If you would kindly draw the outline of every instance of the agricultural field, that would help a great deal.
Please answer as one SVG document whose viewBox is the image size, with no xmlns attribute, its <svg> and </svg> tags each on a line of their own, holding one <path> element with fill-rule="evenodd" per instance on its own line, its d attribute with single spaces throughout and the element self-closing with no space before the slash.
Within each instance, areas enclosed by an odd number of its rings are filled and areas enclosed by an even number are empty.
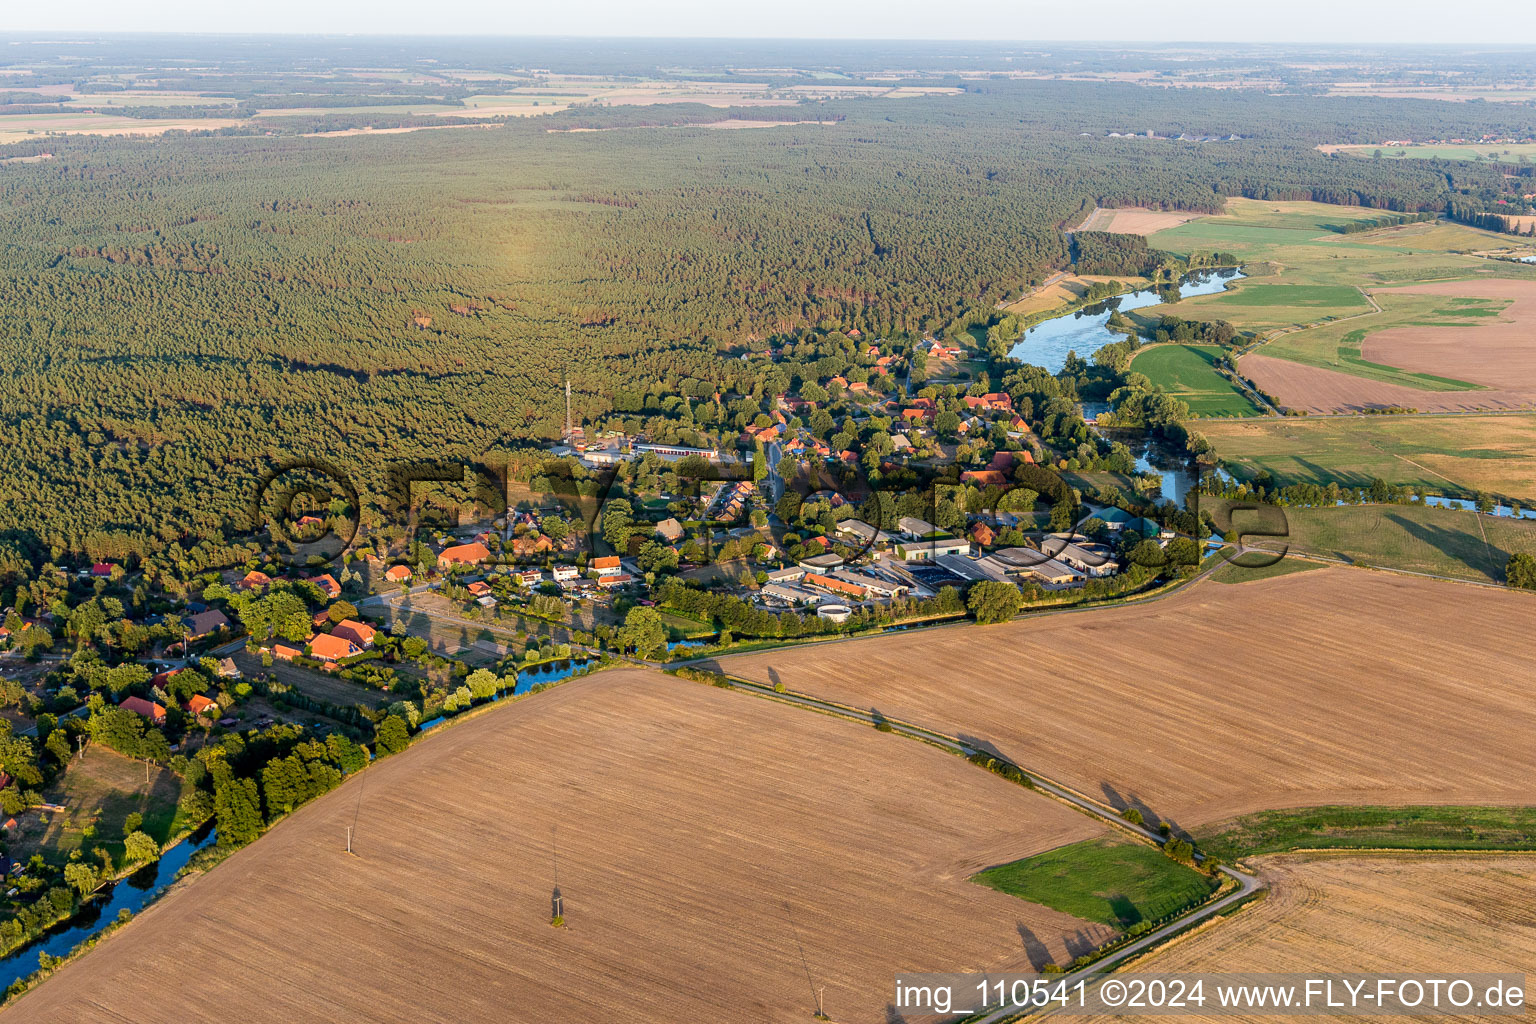
<svg viewBox="0 0 1536 1024">
<path fill-rule="evenodd" d="M 1536 521 L 1492 517 L 1465 510 L 1403 505 L 1367 505 L 1324 508 L 1285 508 L 1289 534 L 1286 538 L 1248 538 L 1248 546 L 1277 550 L 1284 546 L 1297 551 L 1366 566 L 1379 567 L 1483 583 L 1502 583 L 1509 556 L 1521 552 L 1536 555 Z"/>
<path fill-rule="evenodd" d="M 1129 973 L 1298 973 L 1318 971 L 1372 973 L 1434 973 L 1454 963 L 1456 972 L 1527 973 L 1536 956 L 1536 855 L 1473 856 L 1395 854 L 1343 855 L 1310 853 L 1271 857 L 1261 860 L 1261 874 L 1272 887 L 1267 897 L 1218 924 L 1210 925 L 1138 961 Z M 1087 1020 L 1154 1022 L 1167 1017 L 1118 1015 Z M 1448 1021 L 1487 1021 L 1486 1013 L 1441 1016 Z M 1188 1014 L 1182 1020 L 1234 1020 L 1231 1016 Z M 1421 1019 L 1377 1015 L 1366 1019 L 1380 1021 Z M 1285 1020 L 1253 1014 L 1243 1020 Z"/>
<path fill-rule="evenodd" d="M 1371 145 L 1346 145 L 1318 148 L 1328 151 L 1334 151 L 1353 156 L 1372 158 L 1379 152 L 1384 159 L 1492 160 L 1507 163 L 1529 162 L 1536 158 L 1536 143 L 1511 143 L 1505 144 L 1424 144 L 1407 146 L 1387 147 Z"/>
<path fill-rule="evenodd" d="M 1377 477 L 1395 485 L 1427 488 L 1465 498 L 1482 491 L 1536 507 L 1536 415 L 1473 415 L 1375 416 L 1275 419 L 1202 423 L 1197 426 L 1226 464 L 1245 480 L 1267 470 L 1279 485 L 1305 483 L 1367 486 Z"/>
<path fill-rule="evenodd" d="M 627 669 L 591 676 L 450 726 L 294 813 L 257 842 L 165 897 L 114 936 L 15 1003 L 5 1015 L 19 1022 L 111 1017 L 121 1022 L 352 1020 L 417 1022 L 425 1005 L 434 1019 L 479 1022 L 739 1020 L 798 1022 L 810 1018 L 817 988 L 834 1020 L 884 1022 L 892 970 L 1024 970 L 1110 936 L 1114 929 L 971 883 L 979 870 L 1108 833 L 1085 816 L 930 747 L 862 726 L 648 671 Z M 551 897 L 558 875 L 566 926 L 550 927 Z M 343 849 L 345 826 L 357 821 L 353 857 Z M 167 977 L 197 977 L 196 985 L 167 985 Z"/>
<path fill-rule="evenodd" d="M 1081 231 L 1100 231 L 1113 233 L 1147 235 L 1172 228 L 1196 219 L 1202 215 L 1185 211 L 1167 210 L 1154 210 L 1136 207 L 1108 208 L 1096 208 L 1074 229 Z"/>
<path fill-rule="evenodd" d="M 1131 366 L 1133 371 L 1146 375 L 1152 382 L 1188 404 L 1194 417 L 1247 417 L 1259 415 L 1259 411 L 1248 398 L 1227 379 L 1216 372 L 1215 367 L 1224 352 L 1220 347 L 1180 344 L 1170 344 L 1144 348 L 1135 353 Z"/>
<path fill-rule="evenodd" d="M 979 884 L 1092 921 L 1121 929 L 1174 914 L 1204 900 L 1216 886 L 1207 875 L 1170 859 L 1159 850 L 1142 843 L 1115 839 L 1084 841 L 985 870 L 973 878 Z"/>
<path fill-rule="evenodd" d="M 1241 360 L 1240 371 L 1283 405 L 1312 412 L 1356 411 L 1373 407 L 1397 406 L 1428 411 L 1528 408 L 1536 404 L 1536 356 L 1523 342 L 1536 307 L 1536 273 L 1510 261 L 1485 259 L 1475 253 L 1517 254 L 1525 249 L 1508 237 L 1455 224 L 1424 222 L 1345 234 L 1333 229 L 1348 222 L 1381 216 L 1380 211 L 1315 204 L 1231 200 L 1224 216 L 1200 219 L 1153 235 L 1149 244 L 1179 252 L 1222 247 L 1243 261 L 1250 276 L 1223 293 L 1137 311 L 1144 324 L 1168 313 L 1191 319 L 1223 319 L 1266 342 Z"/>
<path fill-rule="evenodd" d="M 1048 614 L 993 626 L 945 628 L 717 660 L 720 670 L 786 687 L 962 737 L 1097 798 L 1187 828 L 1262 809 L 1326 804 L 1532 803 L 1536 712 L 1527 697 L 1529 638 L 1536 630 L 1536 600 L 1530 595 L 1330 566 L 1239 586 L 1199 583 L 1162 600 L 1082 613 Z"/>
</svg>

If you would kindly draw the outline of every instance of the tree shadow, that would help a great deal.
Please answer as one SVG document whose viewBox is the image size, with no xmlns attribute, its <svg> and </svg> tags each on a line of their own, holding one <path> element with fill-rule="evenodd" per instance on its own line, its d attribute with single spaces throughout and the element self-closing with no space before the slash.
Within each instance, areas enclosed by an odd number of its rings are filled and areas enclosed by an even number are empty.
<svg viewBox="0 0 1536 1024">
<path fill-rule="evenodd" d="M 1417 522 L 1394 512 L 1384 518 L 1398 526 L 1411 536 L 1435 548 L 1456 562 L 1476 566 L 1477 562 L 1468 556 L 1466 545 L 1470 542 L 1474 550 L 1485 552 L 1491 563 L 1483 567 L 1488 576 L 1496 579 L 1508 561 L 1509 553 L 1490 542 L 1484 542 L 1481 532 L 1476 537 L 1436 525 Z"/>
<path fill-rule="evenodd" d="M 1016 928 L 1022 942 L 1025 953 L 1033 969 L 1037 972 L 1055 961 L 1045 945 L 1023 922 L 1016 922 Z"/>
<path fill-rule="evenodd" d="M 1122 795 L 1109 782 L 1101 782 L 1100 787 L 1108 803 L 1117 811 L 1124 811 L 1128 809 L 1134 809 L 1140 813 L 1145 827 L 1155 829 L 1160 821 L 1164 820 L 1143 801 L 1139 797 L 1132 795 Z"/>
<path fill-rule="evenodd" d="M 1109 897 L 1109 902 L 1112 913 L 1124 928 L 1138 923 L 1143 919 L 1142 913 L 1133 901 L 1123 893 L 1118 893 Z"/>
</svg>

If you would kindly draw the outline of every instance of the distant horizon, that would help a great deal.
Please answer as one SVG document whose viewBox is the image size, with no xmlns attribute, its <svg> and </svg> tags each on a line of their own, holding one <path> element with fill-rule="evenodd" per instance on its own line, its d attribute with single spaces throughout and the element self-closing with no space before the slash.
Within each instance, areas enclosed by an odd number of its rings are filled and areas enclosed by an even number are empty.
<svg viewBox="0 0 1536 1024">
<path fill-rule="evenodd" d="M 1240 5 L 1219 9 L 1189 7 L 1186 11 L 1155 8 L 1139 0 L 1104 0 L 1089 11 L 1027 0 L 955 0 L 941 7 L 923 0 L 785 0 L 763 7 L 721 5 L 703 0 L 653 0 L 643 6 L 617 0 L 589 0 L 580 6 L 512 8 L 486 0 L 444 0 L 428 10 L 404 0 L 270 0 L 258 8 L 215 5 L 189 0 L 155 0 L 131 7 L 111 0 L 81 0 L 65 9 L 17 5 L 0 16 L 0 33 L 303 36 L 558 39 L 954 43 L 1087 43 L 1106 26 L 1128 39 L 1104 47 L 1173 44 L 1238 44 L 1376 46 L 1536 46 L 1536 5 L 1523 10 L 1488 0 L 1468 0 L 1447 20 L 1444 4 L 1427 0 L 1294 0 L 1284 12 Z"/>
<path fill-rule="evenodd" d="M 539 32 L 466 32 L 419 29 L 369 32 L 334 30 L 261 31 L 248 29 L 141 29 L 85 30 L 66 28 L 11 29 L 0 25 L 0 41 L 33 43 L 90 43 L 99 39 L 171 38 L 380 40 L 394 42 L 415 38 L 470 41 L 589 41 L 595 43 L 647 42 L 805 44 L 829 43 L 902 44 L 920 45 L 975 44 L 999 47 L 1050 44 L 1111 51 L 1186 47 L 1239 46 L 1262 48 L 1308 47 L 1366 49 L 1484 49 L 1506 51 L 1536 50 L 1536 41 L 1511 43 L 1488 40 L 1401 40 L 1397 41 L 1365 40 L 1202 38 L 1129 39 L 1055 37 L 813 36 L 645 34 L 603 35 L 559 31 Z"/>
</svg>

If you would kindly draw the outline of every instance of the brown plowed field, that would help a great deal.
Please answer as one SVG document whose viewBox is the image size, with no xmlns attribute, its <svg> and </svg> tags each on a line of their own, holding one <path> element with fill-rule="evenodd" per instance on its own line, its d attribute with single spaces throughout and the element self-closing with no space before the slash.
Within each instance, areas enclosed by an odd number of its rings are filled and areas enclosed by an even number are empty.
<svg viewBox="0 0 1536 1024">
<path fill-rule="evenodd" d="M 1265 858 L 1261 873 L 1273 886 L 1266 900 L 1138 962 L 1129 973 L 1363 973 L 1441 975 L 1446 972 L 1528 973 L 1536 960 L 1536 857 L 1525 855 L 1452 856 L 1303 854 Z M 1277 1021 L 1294 1019 L 1275 1015 L 1191 1014 L 1179 1020 Z M 1529 1014 L 1508 1018 L 1468 1013 L 1435 1019 L 1488 1021 L 1529 1019 Z M 1406 1021 L 1425 1018 L 1372 1015 L 1331 1020 Z M 1114 1016 L 1090 1021 L 1167 1021 L 1167 1017 Z"/>
<path fill-rule="evenodd" d="M 1449 412 L 1530 409 L 1536 402 L 1536 394 L 1528 395 L 1504 389 L 1445 391 L 1427 391 L 1368 379 L 1332 370 L 1254 353 L 1240 358 L 1239 371 L 1283 406 L 1318 414 L 1358 412 L 1373 408 L 1403 407 L 1425 412 Z M 1465 337 L 1469 329 L 1457 327 L 1458 336 Z"/>
<path fill-rule="evenodd" d="M 1536 281 L 1494 279 L 1433 283 L 1392 290 L 1400 293 L 1511 300 L 1499 316 L 1479 325 L 1449 330 L 1435 327 L 1396 327 L 1367 335 L 1362 350 L 1362 358 L 1411 371 L 1462 380 L 1504 390 L 1536 402 Z"/>
<path fill-rule="evenodd" d="M 966 881 L 976 869 L 1106 832 L 1089 818 L 922 744 L 810 712 L 638 669 L 603 673 L 450 727 L 309 805 L 209 873 L 183 886 L 5 1012 L 7 1022 L 191 1022 L 548 1022 L 809 1021 L 813 980 L 839 1021 L 882 1023 L 896 970 L 1018 969 L 1108 936 L 1108 930 Z M 567 928 L 551 928 L 552 834 L 556 825 Z M 341 840 L 358 814 L 357 857 L 346 855 Z"/>
<path fill-rule="evenodd" d="M 1484 385 L 1487 391 L 1430 391 L 1377 381 L 1255 353 L 1240 359 L 1241 372 L 1283 405 L 1316 413 L 1351 412 L 1396 405 L 1426 412 L 1526 409 L 1536 406 L 1536 281 L 1488 279 L 1440 282 L 1390 289 L 1390 293 L 1512 300 L 1509 306 L 1489 321 L 1451 328 L 1426 326 L 1390 328 L 1366 335 L 1361 354 L 1365 360 L 1410 371 Z"/>
<path fill-rule="evenodd" d="M 941 628 L 722 659 L 723 669 L 989 744 L 1011 758 L 1100 799 L 1137 806 L 1187 827 L 1265 808 L 1326 804 L 1536 803 L 1536 702 L 1531 699 L 1531 638 L 1536 635 L 1536 599 L 1532 595 L 1329 567 L 1231 587 L 1203 582 L 1163 600 L 1126 607 L 1051 615 L 987 627 Z"/>
</svg>

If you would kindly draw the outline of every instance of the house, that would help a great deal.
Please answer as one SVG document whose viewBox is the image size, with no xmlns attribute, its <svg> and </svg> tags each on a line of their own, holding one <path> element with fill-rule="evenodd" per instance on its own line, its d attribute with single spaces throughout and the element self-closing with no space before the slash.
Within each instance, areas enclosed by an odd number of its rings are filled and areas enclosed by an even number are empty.
<svg viewBox="0 0 1536 1024">
<path fill-rule="evenodd" d="M 271 578 L 261 571 L 252 570 L 239 583 L 240 589 L 245 590 L 264 589 L 272 583 Z"/>
<path fill-rule="evenodd" d="M 655 528 L 655 533 L 669 543 L 677 543 L 684 535 L 684 529 L 681 523 L 675 518 L 669 518 L 657 524 Z"/>
<path fill-rule="evenodd" d="M 976 523 L 969 532 L 970 539 L 977 545 L 983 548 L 991 546 L 995 539 L 995 533 L 984 523 Z"/>
<path fill-rule="evenodd" d="M 905 422 L 909 423 L 918 424 L 924 422 L 932 415 L 923 409 L 910 407 L 902 409 L 902 417 Z"/>
<path fill-rule="evenodd" d="M 397 565 L 387 570 L 384 575 L 386 580 L 395 583 L 401 583 L 410 581 L 413 576 L 411 569 L 404 565 Z"/>
<path fill-rule="evenodd" d="M 536 586 L 543 581 L 542 571 L 535 569 L 527 569 L 515 573 L 514 577 L 519 580 L 522 585 L 530 588 Z"/>
<path fill-rule="evenodd" d="M 332 634 L 320 634 L 313 638 L 310 644 L 310 653 L 317 659 L 328 662 L 335 662 L 362 653 L 362 648 L 351 640 Z"/>
<path fill-rule="evenodd" d="M 491 591 L 489 584 L 483 581 L 476 581 L 468 584 L 467 588 L 468 592 L 476 597 L 488 595 Z"/>
<path fill-rule="evenodd" d="M 155 725 L 160 725 L 164 723 L 166 715 L 166 710 L 163 706 L 136 696 L 129 696 L 120 702 L 119 707 L 135 713 L 148 720 Z"/>
<path fill-rule="evenodd" d="M 623 572 L 619 556 L 603 556 L 592 560 L 591 567 L 600 578 L 613 576 Z"/>
<path fill-rule="evenodd" d="M 311 578 L 310 582 L 314 583 L 330 599 L 337 599 L 341 594 L 341 587 L 331 575 L 327 574 Z"/>
<path fill-rule="evenodd" d="M 1011 396 L 1005 393 L 989 393 L 982 396 L 983 400 L 987 403 L 987 408 L 995 410 L 1013 411 L 1013 404 Z"/>
<path fill-rule="evenodd" d="M 848 385 L 847 379 L 840 375 L 834 375 L 827 382 L 829 388 L 835 386 L 846 389 Z"/>
<path fill-rule="evenodd" d="M 892 435 L 893 449 L 898 452 L 902 451 L 911 450 L 912 446 L 909 440 L 905 434 L 897 433 L 899 434 Z"/>
<path fill-rule="evenodd" d="M 614 575 L 605 575 L 600 577 L 597 581 L 597 585 L 603 589 L 611 589 L 623 586 L 634 582 L 634 577 L 628 574 L 622 573 Z"/>
<path fill-rule="evenodd" d="M 973 484 L 979 487 L 1000 486 L 1007 486 L 1008 478 L 1002 471 L 994 469 L 985 469 L 983 470 L 971 470 L 963 472 L 960 477 L 961 482 Z"/>
<path fill-rule="evenodd" d="M 184 670 L 178 669 L 157 673 L 150 678 L 150 684 L 152 688 L 156 688 L 163 689 L 168 682 L 172 678 Z"/>
<path fill-rule="evenodd" d="M 312 614 L 311 624 L 312 630 L 321 630 L 329 621 L 329 615 L 327 611 L 323 609 Z"/>
<path fill-rule="evenodd" d="M 230 656 L 219 660 L 217 673 L 220 677 L 227 678 L 239 678 L 241 674 L 234 660 Z"/>
<path fill-rule="evenodd" d="M 572 565 L 555 565 L 551 571 L 555 582 L 565 582 L 573 580 L 580 576 L 580 571 L 579 567 Z"/>
<path fill-rule="evenodd" d="M 512 545 L 515 557 L 530 557 L 553 551 L 554 546 L 549 537 L 537 532 L 531 532 L 513 538 Z"/>
<path fill-rule="evenodd" d="M 490 558 L 490 552 L 484 544 L 479 542 L 475 542 L 467 544 L 456 545 L 445 548 L 438 556 L 438 562 L 439 568 L 446 569 L 457 566 L 472 565 L 477 564 Z"/>
<path fill-rule="evenodd" d="M 187 702 L 182 705 L 183 709 L 195 717 L 208 713 L 216 713 L 219 707 L 217 702 L 201 694 L 194 694 Z"/>
<path fill-rule="evenodd" d="M 196 614 L 186 619 L 188 639 L 197 639 L 214 633 L 230 626 L 230 622 L 223 613 L 215 609 L 210 609 Z"/>
<path fill-rule="evenodd" d="M 360 648 L 367 648 L 372 646 L 377 632 L 371 625 L 357 620 L 344 619 L 331 631 L 333 635 L 350 641 Z"/>
<path fill-rule="evenodd" d="M 96 578 L 109 578 L 114 568 L 113 564 L 105 562 L 94 563 L 91 569 L 91 575 Z"/>
<path fill-rule="evenodd" d="M 296 657 L 302 654 L 301 650 L 282 644 L 274 644 L 272 652 L 276 659 L 286 661 L 291 661 Z"/>
<path fill-rule="evenodd" d="M 864 382 L 854 382 L 849 385 L 849 393 L 868 393 L 869 389 L 868 384 Z"/>
</svg>

